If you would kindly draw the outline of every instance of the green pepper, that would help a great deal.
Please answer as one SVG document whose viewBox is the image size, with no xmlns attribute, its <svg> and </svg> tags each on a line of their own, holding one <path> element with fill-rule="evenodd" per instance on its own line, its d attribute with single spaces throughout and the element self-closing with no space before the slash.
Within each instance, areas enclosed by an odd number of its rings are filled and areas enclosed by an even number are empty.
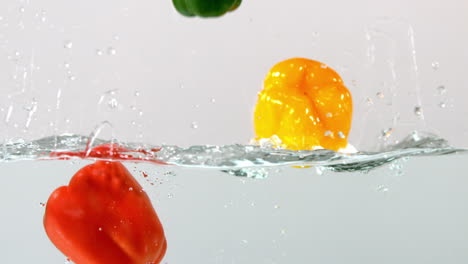
<svg viewBox="0 0 468 264">
<path fill-rule="evenodd" d="M 242 0 L 173 0 L 173 3 L 177 11 L 182 15 L 192 17 L 192 16 L 207 17 L 218 17 L 223 15 L 229 11 L 233 11 L 240 5 Z"/>
</svg>

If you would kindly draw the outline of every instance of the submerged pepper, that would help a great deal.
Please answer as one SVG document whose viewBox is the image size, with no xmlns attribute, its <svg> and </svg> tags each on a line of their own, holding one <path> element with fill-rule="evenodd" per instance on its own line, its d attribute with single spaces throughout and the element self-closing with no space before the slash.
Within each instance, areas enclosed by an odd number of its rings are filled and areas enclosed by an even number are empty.
<svg viewBox="0 0 468 264">
<path fill-rule="evenodd" d="M 269 72 L 264 82 L 264 89 L 260 92 L 254 115 L 254 126 L 257 139 L 267 138 L 278 136 L 282 143 L 282 147 L 294 150 L 308 150 L 320 147 L 336 151 L 347 146 L 347 138 L 351 127 L 352 111 L 352 100 L 351 95 L 338 74 L 331 68 L 320 62 L 303 58 L 292 58 L 276 64 Z"/>
<path fill-rule="evenodd" d="M 177 11 L 181 14 L 185 16 L 214 17 L 218 17 L 223 15 L 228 12 L 236 9 L 240 5 L 242 0 L 173 0 L 173 4 Z"/>
<path fill-rule="evenodd" d="M 68 186 L 61 186 L 53 192 L 48 200 L 44 218 L 44 227 L 49 238 L 58 249 L 74 262 L 78 264 L 158 264 L 164 256 L 166 249 L 166 241 L 163 228 L 148 196 L 139 184 L 122 163 L 115 161 L 97 161 L 78 171 L 71 180 Z"/>
</svg>

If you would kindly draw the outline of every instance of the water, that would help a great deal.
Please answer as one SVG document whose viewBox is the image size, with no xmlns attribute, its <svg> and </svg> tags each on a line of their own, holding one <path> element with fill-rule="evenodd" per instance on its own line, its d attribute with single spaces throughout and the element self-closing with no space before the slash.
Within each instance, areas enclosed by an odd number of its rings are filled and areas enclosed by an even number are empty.
<svg viewBox="0 0 468 264">
<path fill-rule="evenodd" d="M 372 169 L 372 173 L 361 171 L 338 173 L 322 167 L 298 168 L 289 165 L 301 162 L 270 166 L 257 165 L 254 170 L 267 172 L 268 177 L 263 179 L 232 176 L 219 168 L 208 165 L 161 166 L 146 162 L 138 163 L 126 162 L 126 165 L 151 198 L 163 224 L 168 242 L 168 251 L 164 263 L 301 263 L 305 259 L 318 263 L 444 263 L 462 263 L 467 257 L 468 236 L 466 202 L 466 188 L 468 180 L 465 173 L 452 173 L 468 171 L 467 155 L 453 153 L 434 139 L 424 143 L 425 154 L 412 145 L 412 158 L 401 158 Z M 5 263 L 20 263 L 15 248 L 24 248 L 26 240 L 28 247 L 21 255 L 22 261 L 35 259 L 41 263 L 64 263 L 66 258 L 56 250 L 45 235 L 42 226 L 45 203 L 51 191 L 61 185 L 67 184 L 72 175 L 91 160 L 74 159 L 67 161 L 48 160 L 40 162 L 37 156 L 30 155 L 21 161 L 0 163 L 5 184 L 0 196 L 0 207 L 5 217 L 0 228 L 3 239 L 0 243 Z M 181 156 L 189 157 L 192 153 L 213 152 L 182 149 Z M 406 153 L 403 149 L 397 149 L 398 154 Z M 224 164 L 223 169 L 235 167 Z M 432 156 L 437 153 L 452 155 Z M 244 165 L 235 165 L 236 170 Z"/>
<path fill-rule="evenodd" d="M 293 166 L 319 166 L 331 171 L 340 172 L 368 171 L 398 159 L 413 156 L 435 156 L 466 152 L 467 149 L 451 147 L 447 141 L 432 134 L 420 132 L 414 132 L 396 144 L 387 146 L 378 152 L 357 151 L 353 153 L 344 153 L 323 149 L 308 151 L 293 151 L 285 149 L 277 148 L 267 141 L 256 145 L 243 145 L 239 144 L 218 146 L 208 145 L 193 146 L 186 148 L 170 145 L 159 145 L 126 143 L 104 140 L 97 138 L 93 134 L 89 137 L 74 135 L 66 135 L 46 137 L 41 139 L 28 142 L 20 140 L 4 144 L 0 156 L 0 161 L 40 160 L 57 158 L 53 153 L 65 152 L 60 157 L 73 157 L 74 152 L 84 152 L 84 158 L 100 158 L 89 154 L 92 147 L 108 143 L 115 143 L 127 149 L 123 154 L 143 162 L 157 162 L 164 164 L 192 168 L 206 168 L 227 171 L 234 175 L 241 176 L 246 173 L 237 173 L 233 171 L 249 169 L 253 170 L 257 169 L 261 170 L 268 167 Z M 111 159 L 119 160 L 118 156 Z M 68 152 L 72 152 L 69 156 Z"/>
</svg>

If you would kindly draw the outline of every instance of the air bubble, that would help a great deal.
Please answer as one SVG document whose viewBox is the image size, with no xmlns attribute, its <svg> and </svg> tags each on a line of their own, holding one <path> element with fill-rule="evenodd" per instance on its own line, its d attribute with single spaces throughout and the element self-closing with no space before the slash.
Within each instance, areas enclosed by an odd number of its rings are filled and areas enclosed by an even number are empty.
<svg viewBox="0 0 468 264">
<path fill-rule="evenodd" d="M 25 12 L 25 7 L 21 6 L 19 9 L 20 12 L 23 13 Z"/>
<path fill-rule="evenodd" d="M 384 96 L 383 92 L 380 92 L 376 93 L 376 96 L 381 99 L 385 98 L 384 97 Z"/>
<path fill-rule="evenodd" d="M 326 112 L 326 117 L 329 118 L 333 117 L 333 114 L 329 112 L 327 114 Z"/>
<path fill-rule="evenodd" d="M 76 80 L 76 77 L 73 75 L 71 75 L 68 77 L 70 81 L 72 81 Z"/>
<path fill-rule="evenodd" d="M 329 137 L 333 137 L 333 132 L 328 130 L 324 132 L 324 136 Z"/>
<path fill-rule="evenodd" d="M 323 175 L 324 171 L 325 171 L 325 167 L 321 166 L 317 166 L 315 167 L 317 175 Z"/>
<path fill-rule="evenodd" d="M 45 207 L 46 205 L 46 203 L 41 202 L 39 203 L 40 207 Z"/>
<path fill-rule="evenodd" d="M 137 89 L 134 93 L 134 96 L 138 97 L 140 94 L 140 93 Z"/>
<path fill-rule="evenodd" d="M 216 99 L 215 98 L 211 98 L 210 101 L 212 103 L 216 103 Z"/>
<path fill-rule="evenodd" d="M 103 55 L 103 51 L 100 49 L 98 49 L 94 52 L 96 52 L 96 55 L 101 56 Z"/>
<path fill-rule="evenodd" d="M 69 49 L 71 49 L 73 46 L 73 42 L 69 40 L 66 40 L 64 43 L 64 48 Z"/>
<path fill-rule="evenodd" d="M 445 102 L 440 102 L 439 105 L 440 108 L 446 108 L 446 106 L 447 106 Z"/>
<path fill-rule="evenodd" d="M 191 123 L 191 128 L 193 129 L 197 129 L 198 127 L 198 123 L 194 121 L 194 122 Z"/>
<path fill-rule="evenodd" d="M 389 191 L 389 188 L 384 185 L 379 185 L 376 189 L 377 191 L 385 193 Z"/>
<path fill-rule="evenodd" d="M 69 69 L 70 67 L 70 63 L 66 62 L 64 64 L 64 68 L 65 68 Z"/>
<path fill-rule="evenodd" d="M 168 193 L 167 196 L 170 200 L 171 199 L 175 196 L 171 193 Z"/>
<path fill-rule="evenodd" d="M 97 229 L 100 231 L 102 231 L 102 228 L 100 227 Z"/>
<path fill-rule="evenodd" d="M 322 63 L 320 66 L 322 69 L 325 69 L 329 67 L 327 65 Z"/>
<path fill-rule="evenodd" d="M 133 187 L 129 187 L 128 191 L 129 189 L 129 191 L 133 191 Z"/>
<path fill-rule="evenodd" d="M 438 70 L 440 65 L 439 62 L 435 61 L 431 63 L 431 65 L 434 70 Z"/>
</svg>

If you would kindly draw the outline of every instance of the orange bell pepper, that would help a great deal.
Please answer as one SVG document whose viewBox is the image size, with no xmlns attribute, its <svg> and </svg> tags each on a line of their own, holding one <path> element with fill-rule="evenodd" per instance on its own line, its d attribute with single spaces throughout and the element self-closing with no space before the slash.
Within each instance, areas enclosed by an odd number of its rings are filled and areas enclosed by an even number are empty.
<svg viewBox="0 0 468 264">
<path fill-rule="evenodd" d="M 352 101 L 351 94 L 345 86 L 340 76 L 331 68 L 317 61 L 301 58 L 293 58 L 276 64 L 269 72 L 264 82 L 264 89 L 260 92 L 254 114 L 254 126 L 257 139 L 267 138 L 278 136 L 282 143 L 282 147 L 294 150 L 314 149 L 320 147 L 336 151 L 347 146 L 347 138 L 351 127 L 352 111 Z"/>
</svg>

